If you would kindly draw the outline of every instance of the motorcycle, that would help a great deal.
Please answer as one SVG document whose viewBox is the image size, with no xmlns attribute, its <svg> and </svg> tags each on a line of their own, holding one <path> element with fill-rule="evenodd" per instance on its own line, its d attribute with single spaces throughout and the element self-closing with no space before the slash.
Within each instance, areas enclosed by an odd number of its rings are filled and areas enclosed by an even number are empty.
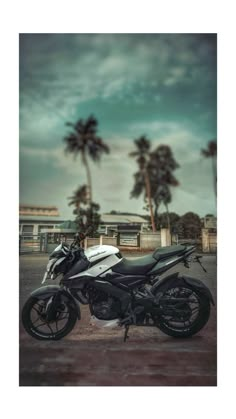
<svg viewBox="0 0 236 419">
<path fill-rule="evenodd" d="M 197 261 L 206 272 L 200 260 L 201 256 L 192 256 L 196 249 L 194 245 L 182 244 L 164 247 L 157 249 L 152 253 L 135 259 L 125 259 L 117 247 L 105 245 L 93 246 L 85 250 L 79 245 L 85 238 L 87 233 L 77 233 L 71 245 L 62 243 L 51 253 L 42 284 L 49 278 L 54 279 L 59 279 L 59 285 L 45 285 L 33 291 L 24 305 L 22 312 L 22 319 L 23 325 L 28 334 L 37 339 L 46 340 L 58 340 L 66 336 L 74 328 L 76 321 L 81 319 L 80 303 L 89 305 L 91 316 L 90 323 L 99 327 L 112 328 L 119 326 L 124 328 L 124 342 L 127 338 L 129 326 L 156 327 L 166 334 L 175 337 L 189 337 L 199 332 L 207 324 L 210 314 L 211 306 L 214 302 L 210 290 L 199 280 L 176 272 L 161 279 L 160 275 L 179 263 L 183 263 L 188 268 L 191 261 Z"/>
</svg>

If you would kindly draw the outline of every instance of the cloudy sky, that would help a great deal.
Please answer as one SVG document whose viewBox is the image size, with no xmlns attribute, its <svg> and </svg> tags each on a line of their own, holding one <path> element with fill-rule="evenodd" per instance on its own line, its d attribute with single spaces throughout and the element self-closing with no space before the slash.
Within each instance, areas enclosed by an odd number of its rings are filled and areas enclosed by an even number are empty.
<svg viewBox="0 0 236 419">
<path fill-rule="evenodd" d="M 73 218 L 72 211 L 67 199 L 78 186 L 86 182 L 85 171 L 79 157 L 75 161 L 71 155 L 65 155 L 63 140 L 68 131 L 67 121 L 73 122 L 80 118 L 86 118 L 92 113 L 99 120 L 99 134 L 110 147 L 110 155 L 102 157 L 100 165 L 91 164 L 94 200 L 100 204 L 102 213 L 113 210 L 143 213 L 143 199 L 129 199 L 137 164 L 127 155 L 134 147 L 133 140 L 144 133 L 151 140 L 153 148 L 161 144 L 169 144 L 180 167 L 175 174 L 181 185 L 174 189 L 170 210 L 182 214 L 188 211 L 197 212 L 200 216 L 216 212 L 211 167 L 211 162 L 200 155 L 201 148 L 205 148 L 209 140 L 216 138 L 216 36 L 200 34 L 91 34 L 20 34 L 20 202 L 26 204 L 58 205 L 62 217 Z"/>
</svg>

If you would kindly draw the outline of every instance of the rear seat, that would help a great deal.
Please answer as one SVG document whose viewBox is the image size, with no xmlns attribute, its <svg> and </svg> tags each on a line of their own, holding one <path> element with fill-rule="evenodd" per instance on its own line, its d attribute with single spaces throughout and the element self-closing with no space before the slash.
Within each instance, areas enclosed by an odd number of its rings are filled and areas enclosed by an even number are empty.
<svg viewBox="0 0 236 419">
<path fill-rule="evenodd" d="M 186 248 L 186 246 L 180 245 L 176 245 L 172 246 L 168 246 L 160 248 L 155 250 L 153 254 L 153 257 L 158 261 L 162 259 L 170 257 L 178 254 L 179 255 L 180 255 L 185 252 Z"/>
</svg>

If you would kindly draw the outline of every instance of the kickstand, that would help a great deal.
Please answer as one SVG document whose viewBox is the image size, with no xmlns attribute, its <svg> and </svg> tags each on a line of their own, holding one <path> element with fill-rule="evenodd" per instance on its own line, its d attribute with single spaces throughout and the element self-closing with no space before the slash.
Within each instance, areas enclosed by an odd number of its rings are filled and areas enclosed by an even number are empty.
<svg viewBox="0 0 236 419">
<path fill-rule="evenodd" d="M 125 326 L 124 343 L 125 341 L 126 343 L 127 338 L 129 338 L 128 334 L 129 326 Z"/>
</svg>

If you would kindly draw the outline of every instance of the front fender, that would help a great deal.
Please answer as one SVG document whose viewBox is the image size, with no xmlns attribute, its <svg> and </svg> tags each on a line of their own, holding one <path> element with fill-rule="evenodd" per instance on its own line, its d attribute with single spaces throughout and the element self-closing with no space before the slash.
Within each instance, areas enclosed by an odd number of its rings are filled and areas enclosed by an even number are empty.
<svg viewBox="0 0 236 419">
<path fill-rule="evenodd" d="M 43 286 L 39 288 L 38 288 L 32 292 L 31 291 L 31 296 L 34 297 L 39 297 L 43 299 L 45 299 L 55 294 L 60 290 L 60 286 L 56 285 L 46 285 L 48 286 Z"/>
<path fill-rule="evenodd" d="M 80 320 L 81 318 L 81 314 L 79 305 L 74 298 L 69 292 L 57 285 L 46 285 L 48 286 L 43 286 L 35 290 L 31 293 L 31 296 L 34 297 L 42 299 L 46 299 L 50 297 L 59 293 L 60 293 L 60 297 L 62 301 L 68 301 L 72 308 L 76 310 L 78 319 Z"/>
<path fill-rule="evenodd" d="M 203 282 L 198 279 L 190 277 L 185 275 L 181 275 L 177 272 L 164 278 L 159 281 L 156 282 L 151 289 L 151 291 L 154 295 L 160 292 L 164 292 L 172 286 L 185 285 L 187 284 L 198 290 L 199 292 L 200 293 L 204 295 L 210 300 L 213 305 L 215 305 L 213 297 L 210 291 Z"/>
</svg>

